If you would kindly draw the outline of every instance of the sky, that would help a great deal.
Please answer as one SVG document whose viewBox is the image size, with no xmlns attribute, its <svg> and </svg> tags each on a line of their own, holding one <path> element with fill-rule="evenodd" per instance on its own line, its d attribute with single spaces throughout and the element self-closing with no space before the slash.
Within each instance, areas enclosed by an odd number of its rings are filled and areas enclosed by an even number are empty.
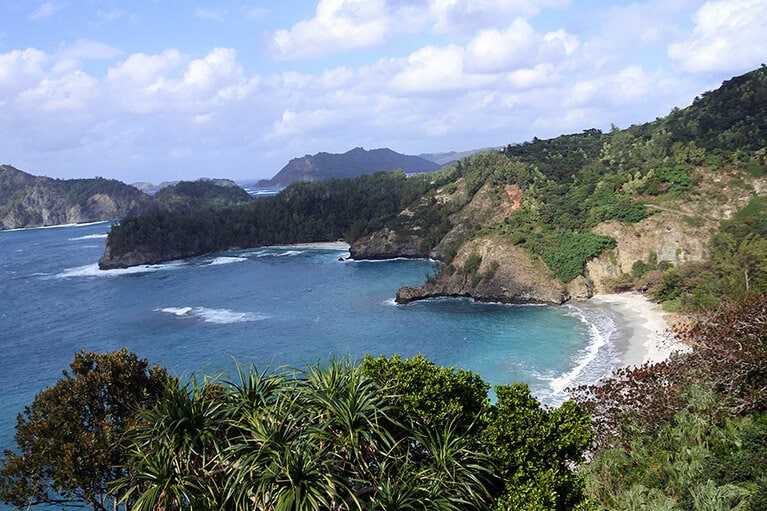
<svg viewBox="0 0 767 511">
<path fill-rule="evenodd" d="M 131 183 L 225 177 L 241 181 L 273 177 L 290 159 L 319 152 L 342 153 L 356 147 L 371 149 L 386 147 L 407 154 L 460 151 L 499 146 L 595 128 L 605 130 L 646 122 L 688 105 L 698 95 L 767 62 L 767 0 L 304 0 L 0 0 L 0 161 L 34 174 L 59 178 L 108 177 Z"/>
</svg>

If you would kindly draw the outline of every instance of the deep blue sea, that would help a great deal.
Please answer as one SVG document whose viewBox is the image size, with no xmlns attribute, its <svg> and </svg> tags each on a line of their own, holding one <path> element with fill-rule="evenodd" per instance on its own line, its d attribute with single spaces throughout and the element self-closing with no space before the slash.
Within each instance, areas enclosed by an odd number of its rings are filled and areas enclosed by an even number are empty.
<svg viewBox="0 0 767 511">
<path fill-rule="evenodd" d="M 124 346 L 151 362 L 162 364 L 178 375 L 212 374 L 233 369 L 233 358 L 243 364 L 303 366 L 331 356 L 349 355 L 360 360 L 366 353 L 411 356 L 420 353 L 440 364 L 473 370 L 493 385 L 521 381 L 527 383 L 544 403 L 557 404 L 566 385 L 599 379 L 616 365 L 619 353 L 608 339 L 616 327 L 607 310 L 585 306 L 520 306 L 480 303 L 465 299 L 436 299 L 399 306 L 392 301 L 399 286 L 421 285 L 437 263 L 423 260 L 396 260 L 376 262 L 338 261 L 349 254 L 340 248 L 276 247 L 235 251 L 166 264 L 125 270 L 99 271 L 96 263 L 103 250 L 110 223 L 0 232 L 0 429 L 0 450 L 13 447 L 15 418 L 40 390 L 55 382 L 79 350 L 112 351 Z"/>
</svg>

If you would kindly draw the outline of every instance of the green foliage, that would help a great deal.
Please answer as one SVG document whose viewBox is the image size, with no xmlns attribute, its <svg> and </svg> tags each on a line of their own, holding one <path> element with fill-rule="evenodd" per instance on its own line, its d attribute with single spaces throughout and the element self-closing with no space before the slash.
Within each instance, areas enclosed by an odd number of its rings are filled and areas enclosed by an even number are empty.
<svg viewBox="0 0 767 511">
<path fill-rule="evenodd" d="M 442 428 L 453 423 L 458 431 L 467 432 L 473 425 L 479 415 L 488 407 L 487 394 L 490 386 L 479 377 L 469 371 L 457 370 L 453 367 L 447 368 L 438 366 L 421 355 L 408 359 L 403 359 L 396 354 L 388 358 L 383 356 L 375 357 L 367 355 L 361 365 L 361 370 L 376 382 L 378 386 L 399 397 L 397 402 L 407 414 L 417 417 L 419 421 L 427 425 Z"/>
<path fill-rule="evenodd" d="M 107 246 L 112 256 L 118 256 L 137 249 L 154 255 L 156 261 L 185 257 L 229 249 L 275 244 L 335 240 L 345 236 L 350 242 L 355 237 L 380 228 L 403 208 L 402 201 L 410 189 L 423 190 L 431 185 L 421 177 L 408 178 L 401 172 L 381 173 L 348 180 L 333 179 L 316 183 L 296 182 L 276 196 L 260 198 L 245 205 L 225 208 L 171 212 L 159 211 L 123 220 L 110 230 Z"/>
<path fill-rule="evenodd" d="M 476 252 L 474 252 L 469 255 L 462 268 L 462 273 L 469 275 L 476 275 L 478 271 L 482 261 L 482 256 Z"/>
<path fill-rule="evenodd" d="M 753 151 L 763 148 L 767 133 L 767 117 L 757 114 L 767 102 L 767 68 L 763 67 L 726 81 L 717 89 L 703 94 L 694 101 L 691 107 L 681 110 L 676 110 L 660 122 L 670 133 L 673 141 L 685 142 L 694 141 L 698 147 L 710 151 L 734 151 L 738 149 Z"/>
<path fill-rule="evenodd" d="M 595 459 L 584 468 L 588 481 L 588 492 L 601 508 L 610 510 L 639 509 L 717 509 L 762 510 L 767 500 L 767 442 L 767 401 L 763 392 L 767 383 L 767 297 L 760 295 L 725 304 L 699 316 L 694 323 L 676 328 L 678 338 L 693 350 L 658 364 L 620 370 L 600 387 L 582 387 L 576 391 L 578 402 L 590 413 L 597 431 Z M 640 507 L 651 502 L 654 507 Z"/>
<path fill-rule="evenodd" d="M 530 395 L 528 387 L 522 383 L 495 388 L 498 401 L 488 414 L 487 426 L 481 435 L 482 443 L 487 447 L 505 485 L 505 491 L 499 499 L 495 509 L 502 510 L 573 510 L 583 499 L 582 480 L 571 470 L 570 465 L 581 461 L 582 454 L 590 442 L 592 435 L 588 416 L 571 401 L 566 402 L 558 408 L 550 411 L 541 408 L 537 400 Z"/>
<path fill-rule="evenodd" d="M 237 367 L 237 379 L 193 380 L 184 385 L 166 379 L 164 398 L 143 413 L 126 438 L 127 458 L 120 476 L 110 486 L 126 507 L 135 511 L 164 510 L 272 509 L 277 510 L 388 509 L 407 510 L 572 509 L 584 503 L 581 480 L 572 469 L 590 440 L 588 417 L 570 401 L 557 409 L 543 409 L 523 384 L 497 388 L 498 403 L 492 406 L 486 397 L 489 386 L 473 373 L 437 366 L 419 355 L 411 360 L 369 356 L 358 366 L 343 358 L 297 370 L 284 369 L 273 372 Z"/>
<path fill-rule="evenodd" d="M 646 263 L 640 260 L 633 262 L 632 269 L 632 274 L 635 278 L 639 278 L 650 271 L 654 270 L 656 267 L 655 265 L 650 263 Z"/>
<path fill-rule="evenodd" d="M 250 202 L 254 199 L 241 187 L 234 185 L 224 185 L 208 180 L 199 180 L 195 181 L 182 181 L 172 186 L 168 186 L 161 189 L 153 196 L 153 201 L 159 204 L 160 208 L 171 211 L 190 210 L 205 208 L 212 208 L 216 209 Z"/>
<path fill-rule="evenodd" d="M 683 167 L 677 166 L 675 167 L 663 167 L 657 170 L 653 179 L 648 183 L 645 192 L 651 195 L 657 195 L 661 193 L 668 193 L 673 197 L 680 197 L 683 193 L 694 185 L 694 181 L 687 173 Z"/>
<path fill-rule="evenodd" d="M 78 504 L 105 511 L 110 500 L 116 500 L 120 495 L 109 491 L 107 484 L 124 473 L 125 453 L 121 446 L 123 435 L 139 423 L 138 410 L 152 406 L 160 398 L 169 379 L 164 369 L 155 366 L 150 368 L 146 360 L 139 360 L 136 355 L 124 349 L 117 352 L 102 354 L 79 352 L 70 366 L 71 372 L 64 371 L 63 376 L 55 385 L 42 391 L 18 418 L 16 438 L 19 452 L 5 451 L 0 472 L 0 500 L 20 508 L 42 504 Z"/>
<path fill-rule="evenodd" d="M 609 237 L 599 235 L 589 232 L 572 232 L 561 234 L 557 239 L 557 245 L 556 249 L 543 254 L 543 260 L 556 274 L 558 279 L 565 283 L 569 282 L 582 273 L 587 261 L 597 256 L 604 251 L 615 246 L 615 240 Z"/>
<path fill-rule="evenodd" d="M 647 217 L 650 213 L 645 205 L 628 197 L 614 193 L 603 194 L 595 198 L 594 202 L 595 204 L 591 211 L 590 218 L 590 222 L 594 224 L 609 220 L 615 220 L 627 223 L 636 223 Z"/>
<path fill-rule="evenodd" d="M 767 460 L 765 416 L 729 419 L 713 423 L 708 415 L 710 410 L 696 408 L 695 397 L 688 398 L 689 408 L 678 413 L 666 424 L 656 432 L 634 436 L 626 448 L 618 448 L 600 453 L 586 469 L 590 494 L 603 509 L 616 510 L 644 509 L 638 505 L 641 500 L 652 500 L 655 509 L 730 510 L 734 509 L 746 511 L 763 509 L 765 493 L 764 484 L 767 480 Z"/>
</svg>

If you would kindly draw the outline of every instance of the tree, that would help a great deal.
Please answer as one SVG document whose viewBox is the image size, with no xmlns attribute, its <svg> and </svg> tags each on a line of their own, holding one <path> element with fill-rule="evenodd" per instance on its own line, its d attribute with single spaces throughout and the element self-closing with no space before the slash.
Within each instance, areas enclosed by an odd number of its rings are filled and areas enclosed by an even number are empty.
<svg viewBox="0 0 767 511">
<path fill-rule="evenodd" d="M 164 368 L 150 365 L 124 348 L 116 352 L 99 354 L 82 351 L 76 354 L 70 368 L 56 384 L 40 392 L 18 417 L 15 436 L 19 452 L 5 451 L 0 470 L 0 500 L 20 508 L 47 503 L 63 506 L 90 506 L 94 511 L 106 510 L 109 501 L 116 501 L 119 496 L 110 494 L 107 484 L 122 474 L 125 457 L 121 442 L 125 433 L 139 422 L 138 411 L 155 403 L 163 395 L 168 376 Z"/>
</svg>

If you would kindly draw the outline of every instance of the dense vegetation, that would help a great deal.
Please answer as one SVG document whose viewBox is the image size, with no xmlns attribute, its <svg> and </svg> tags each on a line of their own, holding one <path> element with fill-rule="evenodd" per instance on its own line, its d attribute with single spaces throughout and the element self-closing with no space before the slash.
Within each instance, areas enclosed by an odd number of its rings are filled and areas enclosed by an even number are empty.
<svg viewBox="0 0 767 511">
<path fill-rule="evenodd" d="M 496 402 L 488 401 L 488 384 L 471 372 L 436 366 L 425 358 L 367 357 L 359 364 L 340 358 L 298 369 L 263 370 L 239 367 L 236 374 L 182 381 L 126 351 L 105 354 L 79 353 L 63 378 L 39 394 L 17 421 L 18 452 L 6 451 L 0 469 L 0 499 L 21 508 L 46 503 L 105 511 L 116 502 L 132 510 L 235 509 L 335 510 L 342 509 L 397 510 L 613 510 L 617 511 L 708 510 L 758 511 L 767 503 L 767 296 L 761 295 L 726 304 L 703 314 L 677 332 L 694 349 L 660 364 L 622 370 L 604 384 L 575 390 L 575 399 L 553 409 L 541 407 L 524 384 L 495 387 Z"/>
<path fill-rule="evenodd" d="M 471 373 L 436 367 L 425 359 L 367 358 L 359 365 L 337 360 L 300 370 L 244 370 L 232 381 L 225 377 L 182 382 L 166 378 L 161 395 L 152 394 L 126 422 L 130 432 L 119 445 L 118 471 L 93 471 L 99 481 L 89 481 L 53 454 L 33 431 L 45 424 L 46 410 L 61 418 L 59 406 L 79 406 L 78 400 L 37 400 L 19 420 L 19 454 L 6 453 L 0 481 L 4 500 L 18 505 L 62 496 L 79 499 L 98 509 L 107 494 L 136 509 L 447 509 L 762 510 L 767 504 L 767 201 L 755 191 L 753 180 L 767 175 L 767 67 L 762 67 L 697 98 L 693 105 L 652 122 L 606 133 L 593 129 L 548 140 L 538 140 L 468 157 L 432 175 L 407 178 L 400 172 L 292 185 L 276 197 L 259 199 L 240 206 L 147 215 L 122 221 L 110 234 L 108 247 L 118 253 L 140 248 L 174 256 L 265 244 L 357 238 L 386 226 L 403 235 L 416 235 L 445 261 L 445 272 L 463 242 L 487 233 L 497 233 L 541 259 L 565 283 L 583 273 L 585 262 L 614 246 L 615 240 L 592 231 L 606 220 L 628 225 L 664 211 L 674 211 L 685 225 L 711 229 L 704 260 L 662 260 L 652 252 L 613 282 L 615 289 L 642 289 L 669 308 L 687 311 L 690 320 L 675 332 L 693 350 L 660 364 L 619 371 L 601 386 L 575 389 L 575 400 L 555 409 L 542 409 L 523 384 L 497 388 L 495 404 L 487 401 L 487 385 Z M 92 446 L 93 429 L 77 427 L 65 445 Z M 483 257 L 472 253 L 460 271 L 478 272 Z M 732 206 L 729 218 L 711 217 L 706 210 L 722 204 Z M 581 463 L 588 446 L 590 462 Z M 50 434 L 70 434 L 66 427 Z"/>
<path fill-rule="evenodd" d="M 353 239 L 383 226 L 386 221 L 397 215 L 406 204 L 432 186 L 430 178 L 419 176 L 408 178 L 401 171 L 363 176 L 349 180 L 332 179 L 316 183 L 296 182 L 276 196 L 260 198 L 236 207 L 210 208 L 171 212 L 159 211 L 137 217 L 125 219 L 113 227 L 109 235 L 108 246 L 114 256 L 137 248 L 157 254 L 160 261 L 163 256 L 177 258 L 179 254 L 194 255 L 239 247 L 335 240 L 341 238 Z"/>
<path fill-rule="evenodd" d="M 132 210 L 137 213 L 141 211 L 141 205 L 147 197 L 138 190 L 117 180 L 103 178 L 75 179 L 60 180 L 37 176 L 33 176 L 8 165 L 0 165 L 0 228 L 13 228 L 69 222 L 73 215 L 82 221 L 111 220 L 100 208 L 98 204 L 93 203 L 93 198 L 108 197 L 111 203 L 110 214 L 128 215 Z"/>
<path fill-rule="evenodd" d="M 694 350 L 656 365 L 621 370 L 603 385 L 577 389 L 576 399 L 591 414 L 596 433 L 596 457 L 585 469 L 589 483 L 589 493 L 602 510 L 763 510 L 767 504 L 767 296 L 759 295 L 724 304 L 696 317 L 696 321 L 677 329 L 677 335 Z"/>
<path fill-rule="evenodd" d="M 225 185 L 209 180 L 199 180 L 195 181 L 181 181 L 175 185 L 163 187 L 151 198 L 159 209 L 170 211 L 192 211 L 205 208 L 218 209 L 250 202 L 252 198 L 244 189 L 232 182 Z"/>
<path fill-rule="evenodd" d="M 70 504 L 84 503 L 96 511 L 105 511 L 111 502 L 121 502 L 129 510 L 215 510 L 230 509 L 321 510 L 362 509 L 376 510 L 575 509 L 585 505 L 583 481 L 574 470 L 591 438 L 588 417 L 571 401 L 554 410 L 543 409 L 523 384 L 496 387 L 497 402 L 491 405 L 486 394 L 490 386 L 469 372 L 439 367 L 419 356 L 409 360 L 368 356 L 359 366 L 347 360 L 333 360 L 298 370 L 261 371 L 253 367 L 239 370 L 236 378 L 192 379 L 185 383 L 146 371 L 148 365 L 123 351 L 107 355 L 79 354 L 72 366 L 74 373 L 39 395 L 19 420 L 17 438 L 21 454 L 6 452 L 0 476 L 0 497 L 20 508 L 42 502 Z M 49 398 L 69 387 L 82 389 L 58 401 Z M 142 383 L 128 393 L 122 383 L 138 378 Z M 67 427 L 51 428 L 63 416 Z M 153 383 L 165 382 L 159 396 Z M 94 467 L 80 461 L 93 459 Z M 110 377 L 120 390 L 110 387 Z"/>
<path fill-rule="evenodd" d="M 548 140 L 533 141 L 467 157 L 433 174 L 406 179 L 401 173 L 293 185 L 279 195 L 245 207 L 216 212 L 158 214 L 127 220 L 114 228 L 108 243 L 114 256 L 137 248 L 160 253 L 191 255 L 230 248 L 279 243 L 335 240 L 342 237 L 351 242 L 385 225 L 403 235 L 417 235 L 422 241 L 422 253 L 429 253 L 449 264 L 463 242 L 483 233 L 500 232 L 547 263 L 555 276 L 565 283 L 582 274 L 587 260 L 612 247 L 612 243 L 591 233 L 592 228 L 606 221 L 636 223 L 657 211 L 679 208 L 680 201 L 704 202 L 710 199 L 701 195 L 700 184 L 734 171 L 733 180 L 763 175 L 767 170 L 764 135 L 766 121 L 767 68 L 763 67 L 724 83 L 721 88 L 704 94 L 689 107 L 652 122 L 606 133 L 593 129 Z M 661 268 L 662 261 L 638 261 L 646 265 L 638 275 L 625 275 L 615 288 L 645 287 L 661 301 L 676 301 L 674 306 L 703 307 L 715 302 L 718 294 L 738 281 L 726 268 L 739 266 L 741 260 L 757 261 L 762 247 L 755 232 L 750 239 L 718 239 L 713 242 L 711 263 L 702 268 Z M 519 209 L 498 219 L 475 205 L 483 196 L 500 209 L 509 185 L 518 187 L 523 197 Z M 749 263 L 748 292 L 761 290 L 763 272 L 757 262 Z M 708 221 L 698 216 L 688 218 L 693 225 Z M 702 273 L 707 279 L 687 279 Z"/>
</svg>

